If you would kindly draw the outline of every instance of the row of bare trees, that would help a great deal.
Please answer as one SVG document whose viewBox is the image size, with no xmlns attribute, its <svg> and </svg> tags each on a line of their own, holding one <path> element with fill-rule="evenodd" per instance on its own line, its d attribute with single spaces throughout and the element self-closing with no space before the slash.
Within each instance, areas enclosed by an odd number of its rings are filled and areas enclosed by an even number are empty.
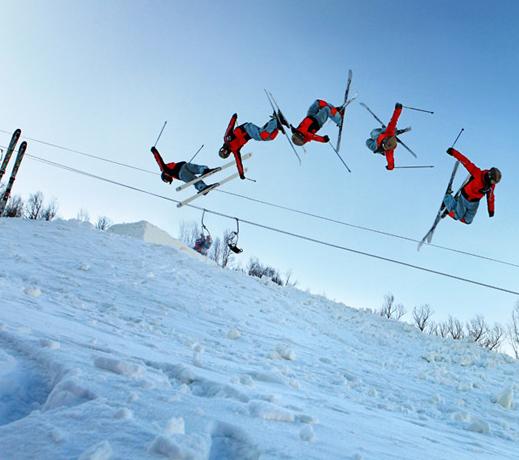
<svg viewBox="0 0 519 460">
<path fill-rule="evenodd" d="M 292 279 L 292 271 L 288 271 L 283 277 L 277 269 L 261 262 L 256 258 L 251 258 L 244 269 L 237 261 L 235 255 L 231 250 L 228 245 L 233 233 L 231 230 L 225 230 L 222 237 L 215 237 L 207 256 L 214 261 L 220 266 L 224 268 L 230 268 L 236 271 L 241 271 L 251 276 L 261 278 L 266 277 L 275 283 L 281 286 L 294 286 L 298 283 Z M 201 226 L 195 222 L 181 222 L 180 225 L 179 237 L 181 241 L 189 247 L 193 248 L 196 240 L 200 237 L 202 230 Z"/>
<path fill-rule="evenodd" d="M 442 337 L 448 337 L 455 340 L 467 339 L 487 349 L 498 351 L 506 341 L 510 344 L 515 356 L 519 360 L 519 301 L 512 312 L 511 322 L 506 328 L 498 323 L 490 326 L 483 316 L 479 315 L 464 323 L 450 315 L 446 321 L 435 322 L 432 318 L 434 312 L 430 305 L 426 304 L 414 307 L 411 313 L 412 317 L 411 321 L 422 332 Z M 400 320 L 408 313 L 402 303 L 396 303 L 393 294 L 387 294 L 381 307 L 377 310 L 369 310 L 372 312 L 388 319 Z"/>
<path fill-rule="evenodd" d="M 58 207 L 57 201 L 53 199 L 47 203 L 42 192 L 39 191 L 30 195 L 25 202 L 20 195 L 14 195 L 9 198 L 4 211 L 3 217 L 16 218 L 23 218 L 33 220 L 43 220 L 50 221 L 57 217 Z M 111 220 L 105 216 L 100 216 L 93 225 L 100 230 L 107 230 L 112 224 Z M 82 208 L 77 214 L 76 219 L 86 222 L 91 222 L 88 212 Z M 5 187 L 0 185 L 0 196 L 2 196 Z"/>
</svg>

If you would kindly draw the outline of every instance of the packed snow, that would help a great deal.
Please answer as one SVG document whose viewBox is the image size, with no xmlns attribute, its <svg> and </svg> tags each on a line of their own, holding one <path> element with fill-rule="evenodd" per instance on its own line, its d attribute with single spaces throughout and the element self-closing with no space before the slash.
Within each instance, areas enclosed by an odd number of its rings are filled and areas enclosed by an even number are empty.
<svg viewBox="0 0 519 460">
<path fill-rule="evenodd" d="M 409 324 L 387 320 L 290 287 L 283 287 L 202 262 L 189 251 L 153 243 L 148 224 L 139 223 L 141 233 L 125 228 L 104 233 L 78 221 L 35 221 L 0 218 L 0 244 L 2 259 L 0 270 L 0 459 L 188 459 L 192 460 L 313 459 L 519 459 L 519 421 L 516 397 L 519 366 L 510 356 L 492 353 L 466 342 L 426 336 Z"/>
</svg>

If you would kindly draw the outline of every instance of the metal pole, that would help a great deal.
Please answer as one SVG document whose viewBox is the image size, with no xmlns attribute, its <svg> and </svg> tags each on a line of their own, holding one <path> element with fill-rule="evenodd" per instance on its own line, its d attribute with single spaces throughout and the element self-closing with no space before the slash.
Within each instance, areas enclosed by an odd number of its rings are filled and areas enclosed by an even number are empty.
<svg viewBox="0 0 519 460">
<path fill-rule="evenodd" d="M 457 142 L 462 133 L 463 133 L 464 129 L 465 128 L 461 128 L 461 129 L 456 138 L 451 147 L 453 148 Z"/>
<path fill-rule="evenodd" d="M 200 148 L 197 150 L 193 156 L 187 163 L 191 163 L 201 150 L 203 149 L 204 145 L 203 143 Z"/>
<path fill-rule="evenodd" d="M 395 166 L 394 169 L 403 169 L 420 168 L 434 168 L 434 165 L 420 165 L 418 166 Z"/>
<path fill-rule="evenodd" d="M 161 130 L 156 141 L 154 145 L 155 148 L 157 144 L 166 126 L 167 122 L 167 120 L 166 120 L 163 125 Z"/>
<path fill-rule="evenodd" d="M 423 112 L 431 114 L 434 114 L 434 112 L 432 111 L 412 107 L 403 105 L 402 107 L 405 108 L 412 110 Z"/>
</svg>

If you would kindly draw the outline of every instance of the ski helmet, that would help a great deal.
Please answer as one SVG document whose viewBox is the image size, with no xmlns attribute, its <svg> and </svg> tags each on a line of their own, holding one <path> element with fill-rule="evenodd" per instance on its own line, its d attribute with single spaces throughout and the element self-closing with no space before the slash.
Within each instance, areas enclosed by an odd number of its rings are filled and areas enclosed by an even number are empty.
<svg viewBox="0 0 519 460">
<path fill-rule="evenodd" d="M 219 152 L 219 156 L 224 159 L 228 158 L 230 154 L 230 151 L 226 144 L 225 144 L 220 148 Z"/>
<path fill-rule="evenodd" d="M 292 140 L 294 144 L 298 146 L 302 146 L 306 143 L 305 140 L 304 135 L 298 131 L 294 130 L 292 136 Z"/>
<path fill-rule="evenodd" d="M 383 140 L 381 144 L 382 148 L 386 151 L 392 150 L 396 148 L 397 144 L 397 141 L 395 136 L 391 136 L 384 139 Z"/>
<path fill-rule="evenodd" d="M 166 183 L 171 184 L 173 179 L 172 176 L 171 176 L 165 172 L 162 172 L 161 177 L 162 181 Z"/>
<path fill-rule="evenodd" d="M 493 167 L 489 170 L 488 175 L 488 176 L 491 182 L 492 183 L 496 184 L 500 182 L 502 176 L 501 172 L 498 168 L 494 167 Z"/>
</svg>

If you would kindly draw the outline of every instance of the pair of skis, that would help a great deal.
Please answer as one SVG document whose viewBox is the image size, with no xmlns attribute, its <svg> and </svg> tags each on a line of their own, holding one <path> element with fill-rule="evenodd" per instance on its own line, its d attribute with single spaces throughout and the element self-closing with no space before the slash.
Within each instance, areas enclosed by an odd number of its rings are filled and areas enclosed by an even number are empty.
<svg viewBox="0 0 519 460">
<path fill-rule="evenodd" d="M 284 115 L 281 111 L 277 102 L 271 92 L 264 89 L 265 93 L 274 113 L 280 130 L 286 138 L 293 152 L 296 156 L 300 165 L 301 165 L 301 159 L 295 148 L 294 144 L 292 142 L 281 122 L 281 118 L 282 116 L 289 125 L 290 125 Z"/>
<path fill-rule="evenodd" d="M 445 206 L 443 198 L 442 201 L 433 223 L 433 224 L 429 230 L 423 238 L 418 245 L 417 250 L 419 251 L 425 242 L 430 244 L 436 228 L 441 220 L 446 207 Z M 456 161 L 453 168 L 444 196 L 447 194 L 452 192 L 452 185 L 456 175 L 460 162 Z M 465 128 L 462 128 L 456 138 L 452 146 L 453 148 L 463 132 Z"/>
<path fill-rule="evenodd" d="M 179 208 L 186 205 L 199 198 L 206 195 L 213 190 L 221 186 L 226 183 L 239 177 L 239 173 L 235 173 L 215 183 L 210 185 L 203 190 L 197 193 L 178 203 L 177 206 Z M 225 164 L 220 167 L 216 168 L 205 174 L 193 180 L 176 187 L 176 192 L 184 190 L 192 185 L 204 180 L 212 175 L 235 165 L 234 161 Z M 248 153 L 242 156 L 242 161 L 248 160 L 252 157 L 252 153 Z M 243 171 L 246 172 L 247 168 Z"/>
<path fill-rule="evenodd" d="M 20 145 L 11 175 L 6 188 L 0 200 L 0 218 L 3 214 L 5 209 L 13 187 L 21 162 L 23 159 L 27 146 L 27 142 L 23 141 Z M 9 162 L 16 147 L 18 141 L 21 135 L 21 129 L 16 129 L 13 134 L 0 168 L 0 182 L 6 171 Z"/>
</svg>

